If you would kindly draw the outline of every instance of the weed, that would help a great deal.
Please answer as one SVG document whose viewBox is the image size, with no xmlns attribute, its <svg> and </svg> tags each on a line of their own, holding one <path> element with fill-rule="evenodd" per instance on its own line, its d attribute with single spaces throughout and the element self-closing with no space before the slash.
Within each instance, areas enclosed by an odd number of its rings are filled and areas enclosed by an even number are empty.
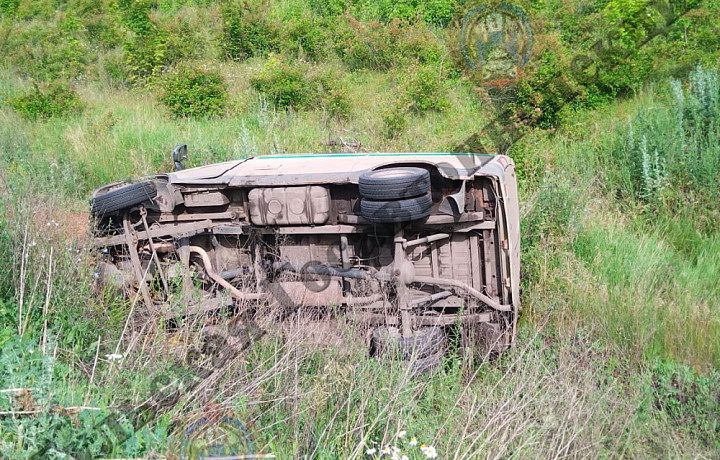
<svg viewBox="0 0 720 460">
<path fill-rule="evenodd" d="M 675 425 L 697 435 L 711 447 L 720 448 L 720 375 L 714 372 L 708 375 L 699 375 L 688 367 L 670 362 L 657 361 L 650 369 L 651 377 L 651 398 L 656 408 L 667 414 Z"/>
</svg>

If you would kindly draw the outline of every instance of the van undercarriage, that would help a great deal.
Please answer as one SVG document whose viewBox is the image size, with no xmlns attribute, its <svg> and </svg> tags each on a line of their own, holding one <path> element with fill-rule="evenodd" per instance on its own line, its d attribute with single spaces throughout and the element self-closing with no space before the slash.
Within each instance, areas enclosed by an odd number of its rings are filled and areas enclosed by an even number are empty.
<svg viewBox="0 0 720 460">
<path fill-rule="evenodd" d="M 479 326 L 484 333 L 487 351 L 503 351 L 513 340 L 518 311 L 516 269 L 513 265 L 513 228 L 509 229 L 506 203 L 498 177 L 478 175 L 463 179 L 447 178 L 429 164 L 391 164 L 362 174 L 357 183 L 352 180 L 261 186 L 224 183 L 184 183 L 171 175 L 160 175 L 154 180 L 131 185 L 112 184 L 94 195 L 93 211 L 97 218 L 96 246 L 102 250 L 98 271 L 105 284 L 141 298 L 148 308 L 166 315 L 192 314 L 232 305 L 241 310 L 254 311 L 261 305 L 289 310 L 301 308 L 332 309 L 378 329 L 373 340 L 409 340 L 436 329 L 453 326 Z M 370 346 L 378 351 L 379 343 Z"/>
</svg>

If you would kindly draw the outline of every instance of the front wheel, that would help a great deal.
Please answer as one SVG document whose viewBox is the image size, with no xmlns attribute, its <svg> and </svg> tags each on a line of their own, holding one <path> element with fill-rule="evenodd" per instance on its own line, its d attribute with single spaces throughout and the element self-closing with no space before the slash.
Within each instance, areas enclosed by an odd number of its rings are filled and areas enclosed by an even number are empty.
<svg viewBox="0 0 720 460">
<path fill-rule="evenodd" d="M 157 195 L 157 189 L 154 181 L 144 181 L 137 183 L 123 186 L 95 196 L 91 199 L 91 211 L 93 215 L 100 217 L 113 213 L 124 208 L 138 204 L 144 201 L 154 199 Z"/>
</svg>

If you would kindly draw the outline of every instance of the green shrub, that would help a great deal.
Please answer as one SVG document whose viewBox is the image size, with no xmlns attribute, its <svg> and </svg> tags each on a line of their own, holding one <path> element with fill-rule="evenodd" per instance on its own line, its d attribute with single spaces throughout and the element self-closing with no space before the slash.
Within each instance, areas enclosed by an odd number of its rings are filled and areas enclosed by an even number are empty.
<svg viewBox="0 0 720 460">
<path fill-rule="evenodd" d="M 350 113 L 352 104 L 345 85 L 343 83 L 342 77 L 336 72 L 331 71 L 322 73 L 314 79 L 316 83 L 316 98 L 319 102 L 320 106 L 324 108 L 330 117 L 341 119 L 347 119 Z"/>
<path fill-rule="evenodd" d="M 297 60 L 291 60 L 281 55 L 272 55 L 265 64 L 257 76 L 251 77 L 250 81 L 252 88 L 266 96 L 268 101 L 278 109 L 310 110 L 322 108 L 332 117 L 339 118 L 347 118 L 351 109 L 351 102 L 347 91 L 342 83 L 342 76 L 336 71 L 322 69 Z"/>
<path fill-rule="evenodd" d="M 34 88 L 24 94 L 9 99 L 8 104 L 22 117 L 26 119 L 33 120 L 57 117 L 61 117 L 71 113 L 80 111 L 83 106 L 77 94 L 69 85 L 57 82 L 47 85 L 35 84 Z"/>
<path fill-rule="evenodd" d="M 110 49 L 118 46 L 122 44 L 120 28 L 114 16 L 107 14 L 101 13 L 89 15 L 83 20 L 89 41 L 106 49 Z"/>
<path fill-rule="evenodd" d="M 337 16 L 343 14 L 349 6 L 347 0 L 309 0 L 310 6 L 314 13 L 322 16 L 331 17 Z"/>
<path fill-rule="evenodd" d="M 425 66 L 423 67 L 412 67 L 407 70 L 407 77 L 402 80 L 403 91 L 407 98 L 410 109 L 417 113 L 421 114 L 431 111 L 443 111 L 448 107 L 449 103 L 446 94 L 446 89 L 442 83 L 440 74 L 436 69 Z"/>
<path fill-rule="evenodd" d="M 624 193 L 655 208 L 664 199 L 676 200 L 685 193 L 692 192 L 704 198 L 718 195 L 716 184 L 720 168 L 720 127 L 717 122 L 720 112 L 720 86 L 718 72 L 698 66 L 689 76 L 686 90 L 680 80 L 670 80 L 670 103 L 654 103 L 649 109 L 630 116 L 621 134 L 622 142 L 613 148 L 612 157 L 621 175 Z M 694 198 L 695 205 L 704 200 Z"/>
<path fill-rule="evenodd" d="M 196 57 L 198 53 L 199 43 L 189 31 L 187 24 L 181 17 L 173 18 L 165 22 L 158 22 L 150 17 L 152 3 L 146 0 L 122 0 L 117 3 L 125 27 L 131 32 L 123 44 L 128 75 L 128 79 L 136 83 L 141 83 L 152 77 L 158 76 L 171 66 L 181 60 Z"/>
<path fill-rule="evenodd" d="M 335 50 L 347 66 L 352 70 L 362 69 L 385 70 L 413 63 L 425 64 L 438 62 L 442 55 L 442 46 L 425 24 L 421 23 L 412 24 L 395 19 L 388 24 L 383 24 L 376 22 L 362 23 L 347 15 L 345 21 L 339 25 L 335 40 Z"/>
<path fill-rule="evenodd" d="M 394 19 L 399 19 L 412 22 L 416 19 L 421 18 L 431 24 L 437 25 L 442 27 L 447 26 L 452 19 L 456 3 L 456 0 L 379 0 L 377 4 L 381 20 L 388 22 Z"/>
<path fill-rule="evenodd" d="M 227 103 L 228 93 L 226 86 L 219 72 L 212 70 L 208 71 L 196 68 L 182 67 L 167 76 L 163 82 L 164 91 L 160 97 L 160 101 L 167 106 L 172 114 L 176 117 L 209 117 L 221 115 Z"/>
<path fill-rule="evenodd" d="M 233 60 L 243 60 L 250 57 L 265 56 L 270 53 L 279 51 L 280 37 L 278 27 L 267 18 L 267 10 L 262 4 L 251 4 L 247 2 L 230 1 L 222 7 L 223 28 L 222 47 L 227 58 Z"/>
<path fill-rule="evenodd" d="M 83 74 L 91 58 L 92 50 L 88 47 L 83 26 L 79 19 L 69 16 L 58 15 L 57 19 L 53 21 L 34 21 L 22 27 L 10 23 L 4 24 L 4 37 L 2 58 L 11 66 L 17 69 L 22 73 L 37 80 L 48 81 L 59 79 L 73 78 Z"/>
<path fill-rule="evenodd" d="M 327 31 L 331 24 L 330 20 L 321 22 L 303 17 L 298 19 L 292 18 L 284 23 L 281 44 L 283 51 L 299 58 L 307 58 L 314 61 L 319 61 L 323 59 L 327 56 L 327 46 L 328 36 Z"/>
<path fill-rule="evenodd" d="M 266 96 L 271 103 L 278 109 L 286 109 L 291 107 L 295 109 L 302 109 L 308 106 L 312 98 L 313 89 L 311 81 L 306 75 L 306 68 L 298 63 L 291 63 L 278 55 L 270 57 L 257 76 L 251 77 L 250 82 L 253 88 Z"/>
<path fill-rule="evenodd" d="M 383 135 L 385 138 L 392 139 L 397 137 L 404 132 L 407 127 L 409 113 L 408 108 L 404 103 L 402 98 L 398 98 L 382 112 L 383 131 Z"/>
<path fill-rule="evenodd" d="M 0 17 L 6 18 L 14 16 L 17 10 L 21 0 L 0 0 Z"/>
</svg>

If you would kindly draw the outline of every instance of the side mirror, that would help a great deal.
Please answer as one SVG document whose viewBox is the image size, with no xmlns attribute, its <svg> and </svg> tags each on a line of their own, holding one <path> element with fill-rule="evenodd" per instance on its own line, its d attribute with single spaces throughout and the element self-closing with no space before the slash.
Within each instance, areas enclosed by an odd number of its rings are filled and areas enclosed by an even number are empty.
<svg viewBox="0 0 720 460">
<path fill-rule="evenodd" d="M 182 162 L 187 159 L 187 144 L 178 144 L 173 150 L 173 154 L 172 154 L 174 166 L 176 171 L 179 171 L 184 169 Z"/>
</svg>

